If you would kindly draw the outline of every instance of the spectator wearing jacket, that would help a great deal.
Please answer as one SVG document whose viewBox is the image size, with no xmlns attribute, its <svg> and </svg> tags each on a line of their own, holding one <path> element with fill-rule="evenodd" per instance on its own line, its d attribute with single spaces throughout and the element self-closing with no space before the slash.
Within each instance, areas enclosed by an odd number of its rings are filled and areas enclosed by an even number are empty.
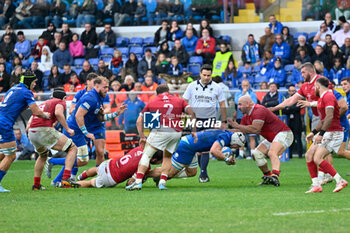
<svg viewBox="0 0 350 233">
<path fill-rule="evenodd" d="M 13 51 L 15 47 L 15 45 L 11 40 L 11 39 L 10 35 L 5 35 L 3 41 L 0 45 L 0 51 L 3 57 L 8 61 L 14 56 L 14 52 Z"/>
<path fill-rule="evenodd" d="M 15 45 L 15 47 L 14 52 L 18 55 L 20 59 L 24 59 L 29 57 L 31 53 L 31 45 L 30 41 L 25 39 L 23 31 L 18 31 L 17 36 L 17 42 Z"/>
<path fill-rule="evenodd" d="M 98 69 L 96 70 L 96 74 L 101 76 L 105 77 L 111 81 L 112 81 L 111 78 L 113 77 L 113 73 L 107 66 L 104 61 L 105 60 L 100 59 L 98 63 Z"/>
<path fill-rule="evenodd" d="M 170 31 L 168 36 L 169 40 L 170 49 L 172 49 L 175 41 L 177 39 L 181 39 L 183 36 L 183 32 L 179 26 L 178 25 L 177 21 L 173 20 L 174 21 L 171 21 Z"/>
<path fill-rule="evenodd" d="M 62 0 L 56 0 L 58 1 L 53 1 L 50 6 L 50 15 L 45 17 L 45 23 L 46 27 L 48 27 L 51 21 L 53 23 L 56 28 L 58 28 L 60 27 L 60 23 L 62 19 L 63 15 L 66 11 L 67 6 L 66 5 Z"/>
<path fill-rule="evenodd" d="M 159 46 L 164 42 L 168 41 L 169 40 L 168 36 L 170 32 L 170 29 L 167 21 L 165 20 L 163 20 L 161 24 L 161 26 L 155 33 L 154 40 L 154 44 L 155 46 Z"/>
<path fill-rule="evenodd" d="M 166 0 L 162 1 L 159 1 L 156 8 L 155 13 L 157 21 L 157 24 L 160 25 L 161 23 L 161 21 L 168 20 L 169 20 L 169 13 L 171 9 L 171 4 L 172 4 L 170 0 Z"/>
<path fill-rule="evenodd" d="M 62 86 L 63 86 L 70 81 L 70 78 L 73 73 L 74 73 L 76 72 L 72 71 L 71 66 L 69 64 L 65 64 L 63 68 L 64 72 L 60 74 L 60 82 Z"/>
<path fill-rule="evenodd" d="M 254 39 L 254 35 L 250 34 L 248 36 L 248 40 L 244 46 L 243 45 L 242 51 L 241 58 L 243 62 L 244 63 L 248 61 L 254 66 L 256 65 L 260 65 L 260 62 L 263 56 L 263 51 L 259 43 L 257 43 Z"/>
<path fill-rule="evenodd" d="M 275 83 L 279 85 L 280 86 L 284 86 L 286 81 L 286 74 L 284 68 L 283 68 L 281 63 L 281 59 L 277 58 L 274 63 L 274 68 L 269 72 L 268 77 L 268 82 L 271 83 Z"/>
<path fill-rule="evenodd" d="M 46 40 L 47 40 L 49 45 L 50 45 L 53 40 L 54 42 L 54 35 L 56 32 L 56 26 L 55 28 L 54 23 L 50 22 L 49 22 L 47 26 L 47 30 L 42 33 L 41 36 L 42 37 Z"/>
<path fill-rule="evenodd" d="M 9 24 L 10 24 L 12 28 L 16 29 L 19 21 L 23 21 L 24 19 L 28 17 L 31 19 L 31 10 L 33 7 L 33 5 L 30 0 L 23 0 L 15 10 L 15 13 L 13 17 L 11 17 Z M 30 27 L 32 26 L 25 21 L 23 22 L 27 24 L 23 24 L 24 27 L 27 28 L 32 28 Z"/>
<path fill-rule="evenodd" d="M 138 64 L 138 77 L 143 79 L 145 74 L 146 74 L 147 70 L 152 70 L 153 73 L 155 73 L 155 68 L 156 58 L 152 56 L 152 52 L 151 49 L 146 49 L 145 52 L 145 54 L 141 61 Z"/>
<path fill-rule="evenodd" d="M 228 86 L 230 90 L 240 87 L 238 81 L 240 77 L 239 78 L 239 73 L 236 68 L 233 60 L 230 60 L 224 72 L 223 72 L 221 77 L 224 83 L 224 84 Z"/>
<path fill-rule="evenodd" d="M 316 73 L 317 74 L 328 78 L 329 80 L 330 76 L 330 75 L 327 69 L 325 68 L 324 67 L 323 63 L 319 61 L 315 61 L 314 64 L 315 69 Z"/>
<path fill-rule="evenodd" d="M 313 63 L 318 60 L 319 61 L 323 63 L 325 67 L 325 68 L 329 70 L 331 67 L 332 62 L 329 62 L 327 57 L 325 53 L 324 52 L 323 47 L 319 45 L 318 44 L 315 48 L 315 53 L 312 57 L 312 63 Z"/>
<path fill-rule="evenodd" d="M 114 18 L 114 14 L 119 13 L 120 13 L 121 9 L 121 6 L 118 1 L 112 0 L 108 0 L 105 5 L 103 9 L 99 11 L 97 11 L 97 15 L 98 21 L 97 19 L 96 25 L 101 26 L 103 25 L 103 21 L 106 19 L 112 19 Z"/>
<path fill-rule="evenodd" d="M 283 65 L 290 64 L 290 60 L 291 52 L 290 45 L 289 47 L 288 43 L 284 42 L 281 35 L 280 34 L 276 34 L 278 35 L 275 35 L 275 43 L 272 47 L 272 52 L 275 57 L 277 57 L 281 58 L 281 61 Z"/>
<path fill-rule="evenodd" d="M 266 27 L 265 30 L 265 35 L 261 36 L 260 39 L 260 44 L 264 51 L 266 51 L 271 50 L 273 45 L 275 41 L 275 35 L 272 33 L 270 28 L 268 27 Z"/>
<path fill-rule="evenodd" d="M 171 16 L 173 20 L 179 21 L 184 15 L 184 7 L 182 3 L 181 4 L 180 0 L 176 0 L 173 2 L 175 3 L 171 5 L 171 10 L 170 8 L 169 16 Z"/>
<path fill-rule="evenodd" d="M 345 45 L 341 46 L 340 50 L 341 50 L 344 56 L 344 60 L 348 60 L 348 58 L 350 55 L 350 37 L 348 38 L 346 38 L 344 42 L 344 44 Z"/>
<path fill-rule="evenodd" d="M 90 23 L 86 23 L 85 26 L 85 30 L 82 32 L 81 37 L 80 39 L 83 45 L 84 49 L 90 49 L 94 47 L 97 43 L 97 35 L 94 27 L 93 29 Z"/>
<path fill-rule="evenodd" d="M 86 24 L 84 23 L 93 23 L 91 22 L 95 19 L 96 9 L 96 3 L 92 0 L 84 0 L 82 6 L 78 6 L 77 8 L 78 14 L 79 12 L 76 22 L 76 27 L 84 27 L 82 26 Z"/>
<path fill-rule="evenodd" d="M 68 49 L 66 49 L 66 45 L 62 40 L 59 45 L 59 49 L 54 52 L 53 55 L 53 64 L 58 66 L 60 68 L 64 68 L 62 67 L 66 64 L 73 65 L 73 59 Z"/>
<path fill-rule="evenodd" d="M 139 1 L 137 4 L 137 6 L 134 17 L 134 22 L 136 22 L 136 24 L 138 27 L 141 23 L 141 20 L 142 18 L 147 16 L 147 10 L 145 6 L 142 1 Z"/>
<path fill-rule="evenodd" d="M 115 47 L 116 39 L 116 35 L 112 29 L 111 30 L 111 25 L 110 23 L 106 23 L 104 27 L 104 30 L 99 34 L 98 41 L 98 45 L 95 46 L 95 48 L 103 48 L 108 47 L 112 48 Z"/>
<path fill-rule="evenodd" d="M 295 58 L 298 54 L 297 55 L 297 50 L 301 47 L 307 48 L 306 49 L 306 54 L 310 56 L 311 58 L 314 54 L 314 50 L 312 46 L 307 43 L 306 38 L 304 35 L 300 35 L 298 38 L 298 42 L 296 46 L 293 49 L 293 53 L 291 58 Z"/>
<path fill-rule="evenodd" d="M 155 73 L 158 77 L 159 74 L 166 74 L 168 72 L 169 68 L 169 63 L 166 59 L 166 58 L 165 54 L 161 53 L 158 56 L 155 66 Z"/>
<path fill-rule="evenodd" d="M 145 106 L 145 102 L 144 104 L 137 96 L 137 94 L 129 93 L 128 95 L 128 99 L 123 102 L 125 103 L 128 107 L 126 111 L 120 115 L 118 119 L 119 125 L 123 125 L 125 133 L 138 133 L 136 125 L 136 122 L 139 115 Z"/>
<path fill-rule="evenodd" d="M 211 64 L 215 56 L 215 46 L 216 46 L 214 38 L 209 36 L 209 32 L 208 29 L 203 29 L 202 33 L 202 37 L 199 39 L 198 40 L 196 47 L 195 52 L 197 56 L 202 56 L 204 59 L 204 63 L 207 64 Z"/>
<path fill-rule="evenodd" d="M 0 64 L 0 93 L 2 93 L 7 92 L 10 87 L 10 77 L 6 70 L 5 64 L 1 63 Z"/>
<path fill-rule="evenodd" d="M 169 66 L 168 71 L 167 73 L 171 76 L 174 77 L 178 77 L 182 76 L 183 72 L 183 69 L 181 64 L 179 64 L 178 58 L 174 56 L 174 57 L 171 58 L 171 62 Z"/>
<path fill-rule="evenodd" d="M 130 25 L 133 25 L 133 20 L 137 5 L 136 1 L 132 0 L 127 1 L 129 2 L 124 2 L 124 3 L 121 8 L 121 13 L 116 13 L 114 16 L 114 18 L 115 26 L 119 26 L 121 25 L 128 16 L 130 19 Z"/>
<path fill-rule="evenodd" d="M 231 60 L 235 60 L 233 59 L 233 55 L 228 46 L 226 42 L 220 44 L 220 51 L 216 52 L 216 54 L 213 63 L 213 70 L 212 75 L 215 76 L 220 76 L 220 78 L 222 74 L 225 70 L 229 61 Z"/>
<path fill-rule="evenodd" d="M 82 58 L 85 54 L 84 48 L 82 43 L 79 39 L 79 35 L 76 33 L 74 33 L 72 37 L 72 42 L 70 42 L 69 47 L 70 54 L 71 54 L 73 58 Z"/>
<path fill-rule="evenodd" d="M 278 91 L 278 84 L 273 82 L 272 81 L 269 85 L 269 91 L 264 97 L 262 102 L 263 103 L 261 104 L 267 108 L 274 107 L 281 103 L 283 101 L 283 97 Z M 275 113 L 277 116 L 279 112 L 277 111 Z"/>
<path fill-rule="evenodd" d="M 278 21 L 276 19 L 275 15 L 270 15 L 269 18 L 269 28 L 270 28 L 272 33 L 276 35 L 276 34 L 280 34 L 282 33 L 283 25 Z"/>
<path fill-rule="evenodd" d="M 143 84 L 141 88 L 142 91 L 145 92 L 155 91 L 158 86 L 159 85 L 152 80 L 154 80 L 152 75 L 150 75 L 146 74 L 144 83 Z M 153 99 L 155 96 L 155 94 L 151 93 L 145 93 L 148 97 L 148 99 L 149 101 Z"/>
<path fill-rule="evenodd" d="M 299 47 L 297 51 L 297 56 L 295 57 L 301 60 L 303 64 L 307 62 L 312 62 L 312 61 L 311 57 L 307 54 L 307 51 L 305 47 Z"/>
<path fill-rule="evenodd" d="M 87 77 L 89 74 L 95 72 L 93 68 L 87 59 L 83 64 L 83 68 L 79 75 L 79 79 L 81 83 L 86 83 Z"/>
<path fill-rule="evenodd" d="M 51 68 L 51 70 L 50 74 L 48 78 L 48 86 L 51 91 L 53 91 L 54 88 L 59 87 L 62 85 L 60 77 L 60 74 L 57 66 L 53 65 Z"/>
<path fill-rule="evenodd" d="M 292 79 L 291 81 L 294 86 L 296 86 L 300 81 L 304 81 L 303 76 L 302 78 L 301 71 L 302 61 L 300 59 L 296 58 L 295 60 L 294 58 L 294 67 L 292 71 Z"/>
<path fill-rule="evenodd" d="M 334 58 L 334 65 L 331 69 L 330 72 L 329 80 L 334 81 L 335 84 L 338 85 L 339 85 L 341 81 L 344 77 L 345 71 L 345 69 L 342 63 L 340 58 Z"/>
<path fill-rule="evenodd" d="M 62 31 L 60 32 L 61 34 L 61 40 L 65 42 L 67 49 L 69 45 L 69 44 L 72 40 L 72 36 L 73 34 L 69 27 L 69 24 L 67 23 L 63 23 L 62 26 Z"/>
<path fill-rule="evenodd" d="M 6 0 L 1 4 L 0 5 L 0 29 L 2 29 L 6 23 L 8 23 L 10 18 L 12 17 L 15 12 L 16 8 L 16 7 L 12 2 L 11 0 Z"/>
<path fill-rule="evenodd" d="M 26 29 L 27 28 L 29 29 L 34 28 L 39 28 L 41 22 L 43 22 L 46 16 L 47 17 L 49 14 L 50 4 L 45 0 L 39 0 L 37 1 L 36 1 L 31 9 L 31 16 L 26 18 L 22 20 L 22 22 Z"/>
<path fill-rule="evenodd" d="M 181 40 L 183 46 L 186 50 L 188 52 L 189 56 L 193 56 L 195 54 L 195 50 L 198 39 L 199 38 L 195 36 L 192 29 L 187 29 L 185 33 L 185 35 Z"/>
<path fill-rule="evenodd" d="M 187 64 L 189 60 L 189 56 L 185 48 L 182 46 L 181 41 L 180 39 L 176 39 L 174 45 L 174 47 L 171 51 L 171 56 L 174 57 L 174 56 L 178 58 L 178 62 L 184 67 L 188 65 Z"/>
<path fill-rule="evenodd" d="M 34 59 L 38 59 L 41 58 L 42 52 L 43 47 L 47 45 L 48 41 L 44 39 L 44 38 L 40 36 L 38 41 L 36 45 L 35 45 L 33 50 L 31 54 L 31 55 Z"/>
</svg>

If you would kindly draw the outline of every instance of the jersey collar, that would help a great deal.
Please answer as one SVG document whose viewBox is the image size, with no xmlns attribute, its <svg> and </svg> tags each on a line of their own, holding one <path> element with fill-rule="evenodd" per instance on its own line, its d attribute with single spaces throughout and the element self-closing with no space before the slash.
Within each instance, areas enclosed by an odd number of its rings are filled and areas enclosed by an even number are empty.
<svg viewBox="0 0 350 233">
<path fill-rule="evenodd" d="M 200 80 L 197 80 L 197 84 L 198 84 L 203 88 L 203 92 L 207 87 L 208 89 L 208 86 L 212 84 L 212 79 L 207 85 L 203 86 Z"/>
<path fill-rule="evenodd" d="M 254 104 L 250 111 L 249 110 L 248 115 L 252 115 L 251 114 L 255 106 L 255 104 Z"/>
<path fill-rule="evenodd" d="M 319 75 L 316 74 L 309 83 L 313 83 L 317 77 Z"/>
</svg>

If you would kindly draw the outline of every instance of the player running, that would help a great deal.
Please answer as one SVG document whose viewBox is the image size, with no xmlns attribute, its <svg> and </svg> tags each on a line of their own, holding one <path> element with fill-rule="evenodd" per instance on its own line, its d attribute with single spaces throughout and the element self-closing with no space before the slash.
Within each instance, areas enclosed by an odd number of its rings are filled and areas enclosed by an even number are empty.
<svg viewBox="0 0 350 233">
<path fill-rule="evenodd" d="M 221 150 L 225 146 L 237 149 L 245 145 L 245 136 L 240 132 L 233 132 L 225 130 L 204 130 L 206 131 L 197 132 L 198 141 L 196 142 L 196 138 L 191 135 L 183 136 L 176 151 L 173 155 L 171 160 L 172 166 L 168 169 L 162 172 L 169 178 L 176 177 L 184 178 L 185 177 L 192 177 L 196 175 L 197 171 L 197 167 L 198 163 L 196 153 L 199 152 L 204 152 L 208 151 L 219 160 L 223 160 L 229 165 L 235 165 L 235 159 L 231 154 L 228 158 L 223 154 Z"/>
<path fill-rule="evenodd" d="M 236 121 L 229 120 L 231 126 L 240 131 L 246 134 L 259 134 L 265 138 L 253 152 L 253 157 L 257 165 L 265 176 L 262 177 L 263 181 L 260 185 L 272 184 L 276 186 L 280 186 L 279 178 L 280 172 L 280 162 L 279 157 L 292 143 L 294 139 L 294 136 L 291 130 L 287 125 L 268 109 L 258 104 L 254 104 L 250 96 L 242 96 L 238 101 L 238 108 L 244 115 L 239 125 Z M 269 156 L 271 161 L 272 173 L 269 169 L 265 156 Z"/>
<path fill-rule="evenodd" d="M 348 182 L 341 177 L 330 163 L 324 159 L 328 154 L 333 152 L 338 153 L 340 146 L 343 141 L 344 134 L 340 122 L 339 106 L 337 100 L 332 92 L 328 89 L 329 81 L 325 76 L 320 78 L 315 81 L 315 92 L 316 96 L 320 97 L 317 103 L 317 108 L 320 117 L 320 121 L 312 132 L 308 134 L 306 138 L 309 144 L 313 139 L 314 142 L 308 150 L 312 156 L 307 158 L 307 164 L 312 181 L 311 189 L 305 192 L 307 193 L 322 192 L 322 188 L 317 177 L 317 165 L 326 173 L 330 174 L 336 181 L 336 187 L 332 192 L 339 192 L 348 185 Z"/>
<path fill-rule="evenodd" d="M 55 88 L 52 95 L 52 99 L 46 101 L 39 106 L 39 108 L 46 112 L 50 113 L 51 117 L 49 120 L 39 118 L 33 115 L 29 121 L 29 129 L 28 136 L 31 142 L 34 146 L 39 155 L 35 165 L 34 176 L 34 185 L 32 186 L 32 190 L 40 190 L 45 189 L 41 184 L 41 175 L 47 158 L 50 152 L 49 151 L 51 148 L 55 150 L 68 152 L 65 161 L 65 168 L 61 184 L 61 187 L 76 187 L 80 186 L 70 178 L 71 171 L 76 158 L 77 150 L 76 146 L 71 140 L 61 133 L 55 130 L 53 126 L 57 120 L 69 134 L 70 136 L 74 136 L 74 130 L 70 129 L 67 124 L 65 118 L 66 103 L 64 101 L 66 94 L 62 88 Z"/>
<path fill-rule="evenodd" d="M 190 115 L 191 121 L 195 121 L 196 117 L 194 112 L 190 106 L 183 100 L 170 94 L 167 84 L 163 84 L 158 86 L 156 90 L 157 96 L 145 106 L 137 121 L 137 126 L 140 138 L 140 144 L 143 149 L 144 147 L 144 152 L 140 161 L 135 182 L 125 188 L 128 190 L 142 190 L 142 180 L 148 168 L 150 159 L 158 149 L 159 150 L 163 151 L 163 156 L 162 173 L 160 179 L 159 186 L 159 190 L 166 189 L 165 185 L 167 178 L 166 174 L 164 173 L 171 165 L 171 155 L 175 152 L 180 140 L 182 128 L 179 123 L 182 117 L 182 113 L 185 112 Z M 158 129 L 153 129 L 146 141 L 143 124 L 144 120 L 144 113 L 151 114 L 154 119 L 160 117 L 161 123 L 161 127 Z M 196 128 L 194 125 L 192 133 L 197 141 Z"/>
<path fill-rule="evenodd" d="M 81 175 L 83 179 L 97 175 L 97 177 L 93 179 L 86 181 L 77 181 L 82 187 L 94 187 L 98 188 L 107 187 L 113 187 L 118 184 L 121 183 L 130 178 L 134 175 L 136 176 L 138 165 L 143 153 L 142 147 L 136 147 L 128 153 L 122 157 L 117 159 L 112 159 L 104 161 L 99 167 L 93 167 L 89 169 Z M 162 151 L 157 151 L 152 157 L 150 161 L 151 164 L 160 164 L 162 161 Z M 150 170 L 150 165 L 146 173 L 146 177 L 159 177 L 160 173 L 154 173 L 154 170 Z"/>
<path fill-rule="evenodd" d="M 0 154 L 4 155 L 2 160 L 0 164 L 0 192 L 10 192 L 10 190 L 5 189 L 1 186 L 1 182 L 3 178 L 6 174 L 12 163 L 16 157 L 16 153 L 15 155 L 17 149 L 16 142 L 13 130 L 13 126 L 19 114 L 29 106 L 34 115 L 40 118 L 50 119 L 50 114 L 42 111 L 37 105 L 34 99 L 33 93 L 30 91 L 34 89 L 37 79 L 34 73 L 27 69 L 23 74 L 20 79 L 20 83 L 14 86 L 9 90 L 7 92 L 3 100 L 0 104 Z"/>
</svg>

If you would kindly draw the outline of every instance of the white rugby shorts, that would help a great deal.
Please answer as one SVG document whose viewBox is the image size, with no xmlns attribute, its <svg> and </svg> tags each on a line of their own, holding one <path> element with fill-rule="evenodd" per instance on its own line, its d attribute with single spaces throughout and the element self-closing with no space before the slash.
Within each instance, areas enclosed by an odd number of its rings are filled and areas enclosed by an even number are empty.
<svg viewBox="0 0 350 233">
<path fill-rule="evenodd" d="M 323 136 L 321 143 L 317 145 L 325 147 L 331 154 L 333 152 L 338 153 L 338 151 L 343 141 L 344 133 L 341 131 L 329 131 L 331 132 L 326 132 Z"/>
<path fill-rule="evenodd" d="M 117 184 L 113 179 L 110 173 L 109 164 L 111 160 L 106 160 L 99 165 L 97 173 L 96 184 L 96 188 L 109 187 L 113 187 Z"/>
<path fill-rule="evenodd" d="M 147 139 L 147 143 L 159 150 L 163 151 L 165 150 L 172 154 L 175 152 L 179 144 L 182 134 L 182 132 L 178 132 L 173 129 L 170 128 L 158 130 L 153 129 L 150 133 Z"/>
<path fill-rule="evenodd" d="M 28 136 L 32 144 L 33 144 L 36 149 L 44 146 L 45 147 L 49 149 L 50 149 L 56 144 L 63 134 L 51 127 L 39 127 L 35 128 L 30 128 L 29 131 Z"/>
<path fill-rule="evenodd" d="M 282 131 L 277 134 L 273 140 L 273 142 L 278 142 L 282 144 L 285 149 L 289 148 L 293 142 L 294 140 L 294 136 L 292 132 L 293 131 Z M 261 144 L 263 144 L 269 149 L 272 143 L 265 139 Z"/>
</svg>

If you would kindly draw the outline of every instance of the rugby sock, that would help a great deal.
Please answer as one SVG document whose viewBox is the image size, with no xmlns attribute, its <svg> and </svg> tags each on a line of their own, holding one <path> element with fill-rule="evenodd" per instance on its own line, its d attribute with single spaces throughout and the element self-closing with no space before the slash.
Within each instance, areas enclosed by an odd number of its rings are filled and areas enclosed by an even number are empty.
<svg viewBox="0 0 350 233">
<path fill-rule="evenodd" d="M 64 165 L 60 172 L 53 181 L 54 183 L 61 182 L 62 178 L 65 168 L 65 167 Z M 69 179 L 70 176 L 70 172 L 68 177 Z"/>
<path fill-rule="evenodd" d="M 315 161 L 310 161 L 312 162 L 307 162 L 307 166 L 311 177 L 312 179 L 317 178 L 317 167 L 315 163 L 313 162 Z"/>
<path fill-rule="evenodd" d="M 334 168 L 328 161 L 324 160 L 320 163 L 319 167 L 323 169 L 322 170 L 326 173 L 330 174 L 333 178 L 337 173 L 337 172 Z"/>
<path fill-rule="evenodd" d="M 52 158 L 48 161 L 51 161 L 49 162 L 55 165 L 65 165 L 65 158 Z"/>
<path fill-rule="evenodd" d="M 76 180 L 76 176 L 78 172 L 78 167 L 73 167 L 73 168 L 71 172 L 71 178 L 75 180 Z"/>
<path fill-rule="evenodd" d="M 71 170 L 65 169 L 64 169 L 62 177 L 62 179 L 66 180 L 70 178 L 71 176 Z"/>
<path fill-rule="evenodd" d="M 39 187 L 41 182 L 41 177 L 35 177 L 34 175 L 34 185 L 35 187 Z"/>
<path fill-rule="evenodd" d="M 161 184 L 165 185 L 166 184 L 167 178 L 168 176 L 165 174 L 161 174 L 159 184 Z"/>
<path fill-rule="evenodd" d="M 207 167 L 209 162 L 209 153 L 204 153 L 201 155 L 201 159 L 200 163 L 201 163 L 200 169 L 201 167 L 201 172 L 200 176 L 203 177 L 208 177 L 207 171 Z"/>
<path fill-rule="evenodd" d="M 135 181 L 137 184 L 142 183 L 143 177 L 144 177 L 144 173 L 138 172 L 136 174 L 136 181 Z"/>
<path fill-rule="evenodd" d="M 239 156 L 243 158 L 244 156 L 244 151 L 243 150 L 239 150 Z"/>
<path fill-rule="evenodd" d="M 0 170 L 0 184 L 3 178 L 6 174 L 6 172 L 2 170 Z"/>
<path fill-rule="evenodd" d="M 87 172 L 85 171 L 79 176 L 80 178 L 80 180 L 85 180 L 87 177 L 88 179 Z"/>
<path fill-rule="evenodd" d="M 321 186 L 318 178 L 316 177 L 317 178 L 312 178 L 312 185 L 315 186 Z"/>
<path fill-rule="evenodd" d="M 272 174 L 278 177 L 279 177 L 280 173 L 280 171 L 273 169 L 272 172 Z"/>
<path fill-rule="evenodd" d="M 262 174 L 264 174 L 264 176 L 271 176 L 272 174 L 272 172 L 270 170 L 268 171 Z"/>
<path fill-rule="evenodd" d="M 336 181 L 338 183 L 343 180 L 341 176 L 337 173 L 334 177 L 334 178 Z"/>
</svg>

